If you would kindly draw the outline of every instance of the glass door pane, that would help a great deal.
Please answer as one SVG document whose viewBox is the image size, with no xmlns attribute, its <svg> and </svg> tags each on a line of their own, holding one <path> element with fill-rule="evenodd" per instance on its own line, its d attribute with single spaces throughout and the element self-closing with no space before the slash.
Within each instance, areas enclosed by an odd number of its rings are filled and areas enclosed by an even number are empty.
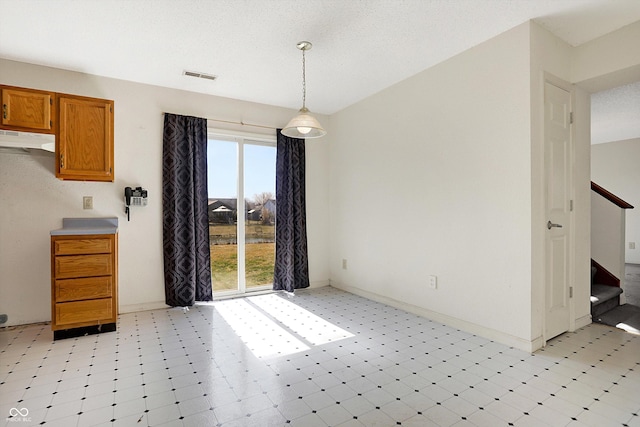
<svg viewBox="0 0 640 427">
<path fill-rule="evenodd" d="M 244 177 L 245 219 L 245 282 L 247 291 L 267 288 L 271 288 L 273 281 L 275 254 L 275 221 L 276 217 L 275 200 L 275 181 L 276 147 L 272 145 L 255 145 L 248 143 L 244 145 Z"/>
<path fill-rule="evenodd" d="M 208 140 L 208 188 L 209 196 L 208 204 L 212 284 L 214 293 L 229 291 L 239 292 L 238 271 L 238 233 L 237 229 L 238 171 L 238 143 L 233 141 Z"/>
</svg>

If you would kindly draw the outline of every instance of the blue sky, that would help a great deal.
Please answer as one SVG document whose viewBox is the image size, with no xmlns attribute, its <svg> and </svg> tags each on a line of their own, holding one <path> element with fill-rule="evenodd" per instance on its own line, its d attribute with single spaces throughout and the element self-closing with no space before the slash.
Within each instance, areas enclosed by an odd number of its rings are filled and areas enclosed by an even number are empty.
<svg viewBox="0 0 640 427">
<path fill-rule="evenodd" d="M 209 198 L 232 198 L 237 197 L 237 165 L 238 143 L 230 141 L 209 140 L 208 147 L 208 192 Z M 266 192 L 275 193 L 275 175 L 276 147 L 245 144 L 244 148 L 245 198 L 253 200 L 255 194 Z"/>
</svg>

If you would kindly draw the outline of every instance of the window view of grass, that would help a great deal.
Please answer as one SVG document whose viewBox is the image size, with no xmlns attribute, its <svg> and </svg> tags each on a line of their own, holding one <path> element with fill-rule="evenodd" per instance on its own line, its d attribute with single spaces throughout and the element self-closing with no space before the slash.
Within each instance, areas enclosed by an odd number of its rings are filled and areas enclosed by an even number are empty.
<svg viewBox="0 0 640 427">
<path fill-rule="evenodd" d="M 255 221 L 248 221 L 246 228 L 245 260 L 246 280 L 246 289 L 267 285 L 273 282 L 275 251 L 274 237 L 275 225 L 263 225 Z M 216 292 L 231 290 L 237 290 L 238 285 L 237 254 L 236 225 L 212 225 L 210 227 L 210 237 L 211 269 L 213 289 Z"/>
<path fill-rule="evenodd" d="M 247 288 L 261 286 L 272 283 L 273 279 L 275 248 L 273 243 L 256 243 L 246 245 L 246 284 Z M 237 245 L 211 245 L 211 260 L 212 280 L 214 288 L 214 292 L 237 289 Z"/>
</svg>

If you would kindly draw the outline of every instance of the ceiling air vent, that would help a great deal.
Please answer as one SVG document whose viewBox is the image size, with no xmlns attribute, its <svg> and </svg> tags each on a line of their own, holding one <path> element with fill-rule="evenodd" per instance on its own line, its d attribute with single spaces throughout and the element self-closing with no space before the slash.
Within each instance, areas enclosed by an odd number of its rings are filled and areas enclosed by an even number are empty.
<svg viewBox="0 0 640 427">
<path fill-rule="evenodd" d="M 186 70 L 182 73 L 186 76 L 189 76 L 199 78 L 211 80 L 216 80 L 217 76 L 211 74 L 201 73 L 192 71 L 188 71 Z"/>
</svg>

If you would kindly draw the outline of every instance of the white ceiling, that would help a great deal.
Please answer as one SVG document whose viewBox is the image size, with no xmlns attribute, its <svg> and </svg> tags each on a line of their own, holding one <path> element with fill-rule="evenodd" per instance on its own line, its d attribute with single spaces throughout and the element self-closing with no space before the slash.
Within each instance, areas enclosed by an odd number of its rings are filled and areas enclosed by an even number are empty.
<svg viewBox="0 0 640 427">
<path fill-rule="evenodd" d="M 314 46 L 307 54 L 307 105 L 312 111 L 331 114 L 387 87 L 528 20 L 533 19 L 575 47 L 640 19 L 640 1 L 636 0 L 128 0 L 0 0 L 0 57 L 98 75 L 297 109 L 301 106 L 301 53 L 294 45 L 300 40 L 310 40 Z M 183 76 L 184 70 L 215 74 L 219 79 L 212 81 Z"/>
<path fill-rule="evenodd" d="M 591 143 L 595 144 L 626 140 L 640 137 L 640 81 L 608 90 L 591 94 Z"/>
</svg>

